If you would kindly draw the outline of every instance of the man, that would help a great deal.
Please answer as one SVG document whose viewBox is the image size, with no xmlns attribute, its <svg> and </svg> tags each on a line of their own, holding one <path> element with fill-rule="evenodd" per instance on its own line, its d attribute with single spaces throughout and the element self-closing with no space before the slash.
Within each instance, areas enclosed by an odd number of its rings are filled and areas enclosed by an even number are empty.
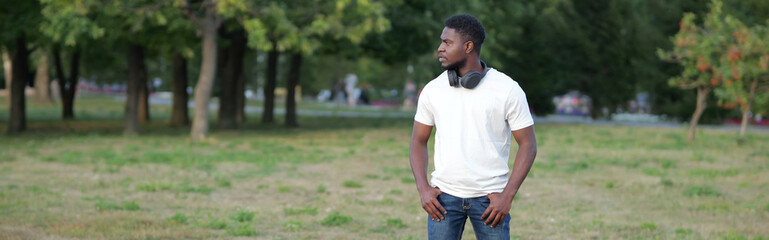
<svg viewBox="0 0 769 240">
<path fill-rule="evenodd" d="M 485 31 L 482 25 L 476 18 L 466 14 L 449 17 L 445 22 L 438 53 L 440 64 L 446 71 L 425 86 L 419 98 L 410 147 L 410 162 L 423 207 L 428 214 L 428 235 L 430 239 L 461 239 L 467 217 L 471 220 L 477 239 L 509 239 L 509 211 L 514 197 L 530 169 L 536 154 L 536 142 L 532 119 L 524 93 L 517 83 L 504 74 L 492 68 L 488 68 L 480 58 L 481 46 L 485 37 Z M 434 160 L 435 170 L 429 185 L 426 178 L 428 162 L 427 143 L 433 128 L 437 128 Z M 508 163 L 510 149 L 511 133 L 519 147 L 510 177 Z"/>
</svg>

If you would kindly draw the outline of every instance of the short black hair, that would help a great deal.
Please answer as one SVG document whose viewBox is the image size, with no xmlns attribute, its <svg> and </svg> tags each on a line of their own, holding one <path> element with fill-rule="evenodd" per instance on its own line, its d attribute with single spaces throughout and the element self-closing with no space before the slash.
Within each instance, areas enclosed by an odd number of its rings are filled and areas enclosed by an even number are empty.
<svg viewBox="0 0 769 240">
<path fill-rule="evenodd" d="M 463 36 L 466 41 L 472 41 L 474 45 L 473 51 L 475 51 L 480 54 L 481 47 L 485 39 L 485 30 L 483 26 L 480 21 L 476 18 L 468 14 L 461 14 L 450 17 L 444 21 L 444 26 L 453 29 L 458 33 Z"/>
</svg>

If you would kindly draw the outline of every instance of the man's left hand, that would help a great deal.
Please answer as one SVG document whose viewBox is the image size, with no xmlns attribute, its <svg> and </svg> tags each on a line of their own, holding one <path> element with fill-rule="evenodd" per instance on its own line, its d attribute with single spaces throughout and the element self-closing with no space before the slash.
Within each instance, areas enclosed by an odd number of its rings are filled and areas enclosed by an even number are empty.
<svg viewBox="0 0 769 240">
<path fill-rule="evenodd" d="M 490 201 L 490 204 L 480 218 L 485 220 L 485 224 L 493 228 L 494 227 L 500 225 L 505 218 L 509 213 L 511 207 L 512 199 L 506 199 L 502 194 L 498 193 L 492 193 L 487 195 Z"/>
</svg>

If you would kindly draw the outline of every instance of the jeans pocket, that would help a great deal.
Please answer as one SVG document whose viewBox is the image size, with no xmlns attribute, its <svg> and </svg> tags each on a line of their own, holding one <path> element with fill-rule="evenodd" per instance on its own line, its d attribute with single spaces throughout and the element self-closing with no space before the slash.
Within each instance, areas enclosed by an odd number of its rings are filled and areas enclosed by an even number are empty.
<svg viewBox="0 0 769 240">
<path fill-rule="evenodd" d="M 486 196 L 484 196 L 479 198 L 478 197 L 478 201 L 481 206 L 484 210 L 489 207 L 490 203 L 490 199 Z"/>
</svg>

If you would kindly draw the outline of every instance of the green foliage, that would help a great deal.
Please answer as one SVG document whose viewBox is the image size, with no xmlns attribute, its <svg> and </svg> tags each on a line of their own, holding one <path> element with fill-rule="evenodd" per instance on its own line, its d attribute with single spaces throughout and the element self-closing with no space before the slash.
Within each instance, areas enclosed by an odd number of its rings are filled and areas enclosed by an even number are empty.
<svg viewBox="0 0 769 240">
<path fill-rule="evenodd" d="M 4 10 L 0 12 L 0 29 L 4 29 L 0 34 L 0 46 L 9 46 L 12 41 L 19 36 L 24 35 L 33 42 L 39 38 L 38 29 L 39 22 L 43 19 L 40 13 L 41 7 L 39 1 L 4 1 L 0 3 L 4 6 Z M 6 82 L 5 75 L 1 75 L 2 79 L 3 86 Z M 9 53 L 12 49 L 5 48 Z M 7 85 L 4 89 L 8 89 Z"/>
<path fill-rule="evenodd" d="M 325 226 L 339 226 L 347 224 L 351 222 L 352 221 L 352 217 L 345 215 L 342 214 L 338 212 L 333 212 L 330 214 L 325 218 L 321 221 L 321 224 Z"/>
<path fill-rule="evenodd" d="M 732 34 L 722 40 L 722 52 L 726 53 L 721 55 L 719 72 L 726 76 L 722 84 L 716 89 L 715 93 L 719 98 L 719 105 L 728 108 L 738 107 L 743 112 L 750 111 L 767 112 L 766 108 L 755 108 L 757 103 L 766 107 L 765 103 L 769 96 L 769 59 L 769 44 L 766 40 L 769 35 L 768 26 L 759 25 L 752 27 L 747 27 L 740 20 L 727 15 L 724 20 L 724 31 Z"/>
<path fill-rule="evenodd" d="M 78 0 L 76 4 L 69 1 L 61 0 L 40 0 L 42 7 L 41 13 L 44 20 L 40 26 L 41 32 L 50 37 L 55 42 L 61 42 L 68 46 L 73 46 L 83 39 L 98 39 L 105 35 L 106 31 L 105 27 L 99 24 L 104 24 L 104 22 L 100 22 L 96 20 L 96 16 L 100 14 L 101 9 L 105 7 L 104 2 L 95 0 Z"/>
<path fill-rule="evenodd" d="M 384 17 L 385 6 L 383 2 L 375 1 L 351 1 L 343 0 L 316 2 L 311 3 L 304 0 L 253 2 L 236 0 L 220 2 L 220 11 L 226 15 L 238 15 L 244 18 L 244 26 L 248 34 L 249 46 L 253 48 L 266 51 L 272 49 L 272 45 L 277 44 L 278 51 L 288 51 L 309 54 L 321 47 L 323 37 L 328 37 L 335 40 L 347 40 L 358 45 L 369 32 L 381 32 L 389 28 L 389 20 Z"/>
<path fill-rule="evenodd" d="M 321 193 L 323 193 L 327 191 L 327 189 L 325 185 L 321 184 L 316 187 L 316 192 Z"/>
</svg>

